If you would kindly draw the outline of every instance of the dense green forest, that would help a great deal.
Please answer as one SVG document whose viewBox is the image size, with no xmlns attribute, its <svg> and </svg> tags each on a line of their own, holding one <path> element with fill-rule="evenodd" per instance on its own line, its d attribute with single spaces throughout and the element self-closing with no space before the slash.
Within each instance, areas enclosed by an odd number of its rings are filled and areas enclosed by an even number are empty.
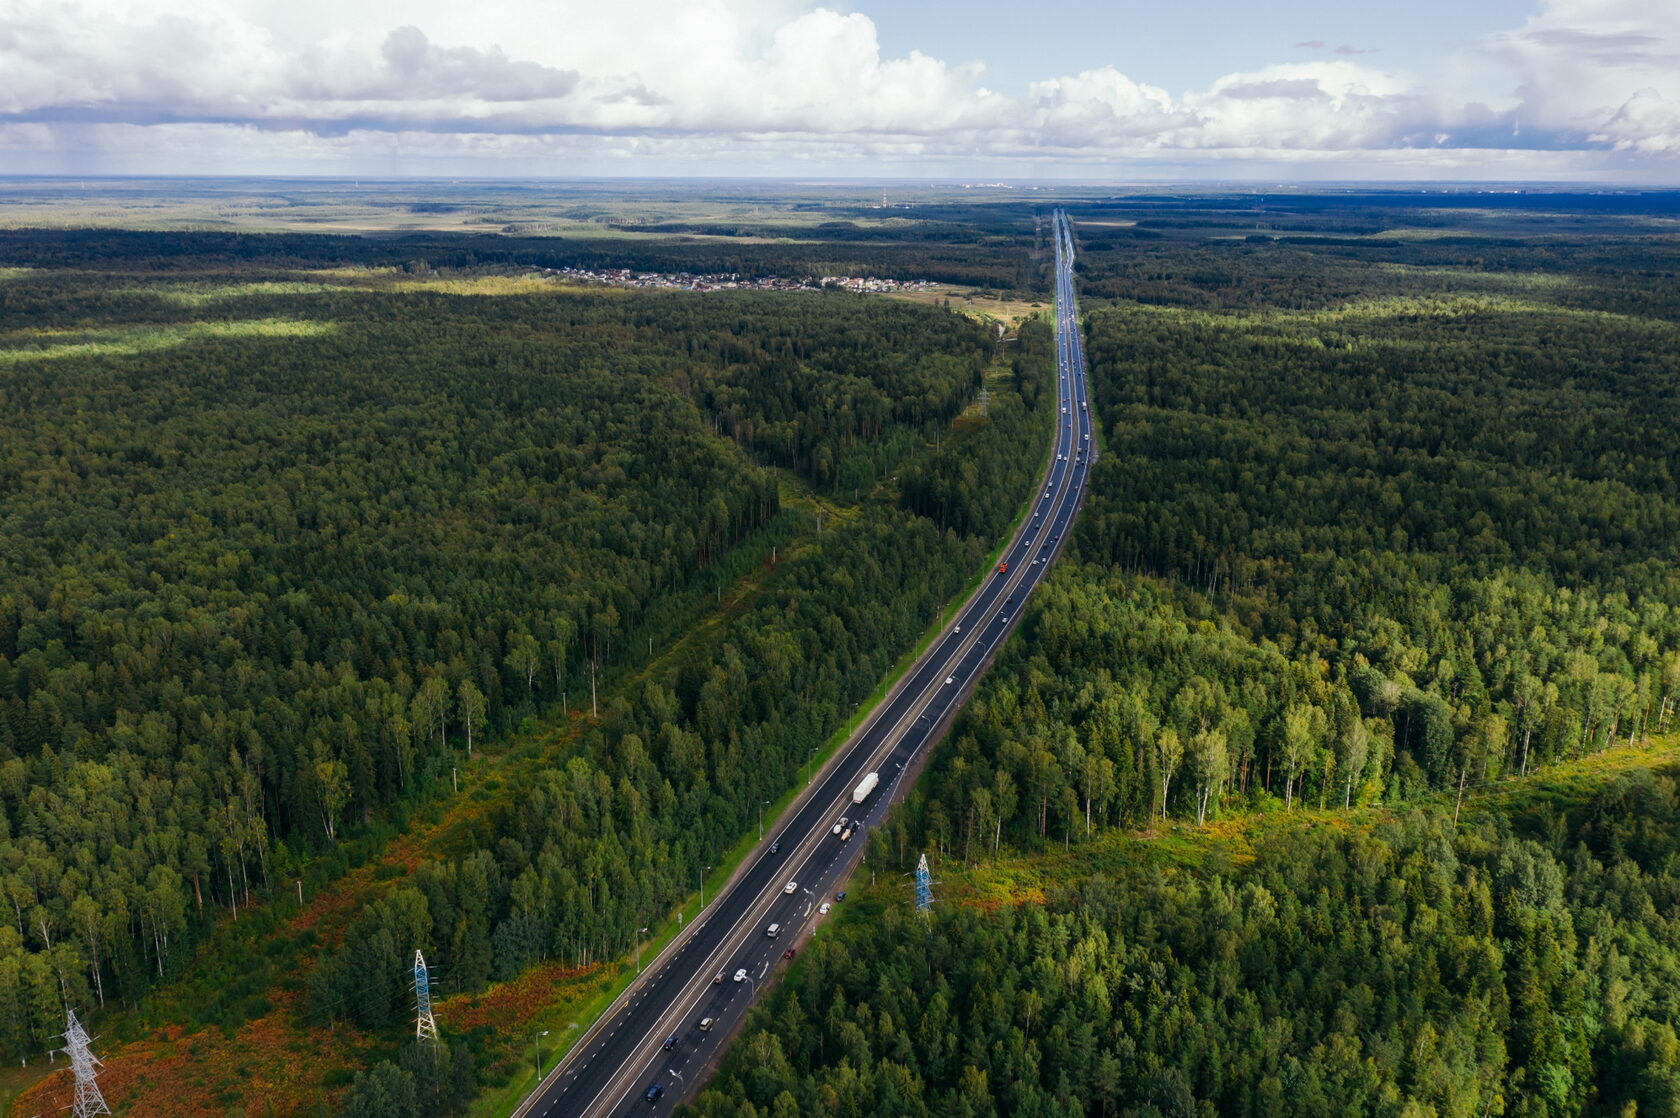
<svg viewBox="0 0 1680 1118">
<path fill-rule="evenodd" d="M 1046 903 L 988 909 L 938 905 L 931 919 L 879 905 L 812 944 L 799 968 L 756 1014 L 692 1112 L 711 1118 L 892 1115 L 1132 1116 L 1152 1118 L 1277 1115 L 1516 1116 L 1671 1114 L 1680 1103 L 1680 1044 L 1674 988 L 1680 957 L 1680 799 L 1673 770 L 1627 774 L 1587 802 L 1453 827 L 1450 806 L 1367 829 L 1294 831 L 1263 846 L 1250 866 L 1177 873 L 1154 870 L 1090 874 L 1054 887 Z"/>
<path fill-rule="evenodd" d="M 998 380 L 985 424 L 965 423 L 905 467 L 935 493 L 954 487 L 975 461 L 994 469 L 991 507 L 966 511 L 967 535 L 899 507 L 867 505 L 826 531 L 820 545 L 792 559 L 717 651 L 647 680 L 634 705 L 588 736 L 580 755 L 545 773 L 477 842 L 471 857 L 424 863 L 351 927 L 343 948 L 316 968 L 310 978 L 311 1005 L 324 1017 L 343 1016 L 372 1029 L 403 1020 L 409 1004 L 401 964 L 408 943 L 453 961 L 455 979 L 469 988 L 549 956 L 582 962 L 628 950 L 637 925 L 690 892 L 702 866 L 752 824 L 756 805 L 796 781 L 812 750 L 876 683 L 975 571 L 1030 491 L 1041 457 L 1049 413 Z M 1053 345 L 1047 325 L 1026 324 L 1012 365 L 1034 399 L 1049 402 Z"/>
<path fill-rule="evenodd" d="M 865 891 L 866 910 L 823 937 L 758 1015 L 695 1110 L 704 1114 L 1643 1114 L 1675 1111 L 1680 1072 L 1672 998 L 1676 774 L 1638 774 L 1569 813 L 1459 821 L 1465 791 L 1674 727 L 1680 698 L 1680 309 L 1671 238 L 1633 239 L 1609 221 L 1593 236 L 1359 241 L 1396 224 L 1394 214 L 1268 213 L 1274 233 L 1314 225 L 1322 243 L 1229 235 L 1257 227 L 1250 213 L 1131 209 L 1139 224 L 1080 227 L 1087 340 L 1103 449 L 1072 544 L 896 817 L 872 838 L 870 863 L 895 876 L 926 850 L 957 879 L 1000 858 L 1052 864 L 1046 902 L 941 910 L 927 924 Z M 1429 795 L 1429 811 L 1374 829 L 1310 829 L 1265 844 L 1253 866 L 1189 874 L 1115 870 L 1115 827 L 1156 826 L 1163 835 L 1226 815 L 1409 802 Z"/>
<path fill-rule="evenodd" d="M 956 723 L 949 758 L 931 769 L 916 835 L 965 856 L 1013 837 L 1057 840 L 1166 813 L 1203 818 L 1224 800 L 1349 803 L 1475 783 L 1611 744 L 1672 721 L 1680 695 L 1680 488 L 1680 330 L 1672 320 L 1586 310 L 1537 297 L 1446 295 L 1347 299 L 1317 311 L 1213 311 L 1114 304 L 1090 312 L 1089 351 L 1105 443 L 1066 570 L 1056 572 L 1001 659 L 1003 670 Z"/>
<path fill-rule="evenodd" d="M 580 745 L 447 864 L 421 866 L 412 884 L 369 910 L 367 926 L 426 928 L 396 945 L 448 958 L 449 988 L 462 991 L 542 957 L 594 958 L 620 947 L 636 916 L 666 907 L 743 827 L 751 803 L 775 792 L 979 563 L 1001 514 L 943 527 L 874 493 L 900 467 L 930 479 L 1035 443 L 1048 420 L 1000 382 L 990 418 L 924 448 L 972 399 L 996 345 L 990 330 L 931 308 L 844 295 L 612 293 L 481 297 L 266 283 L 211 270 L 180 280 L 39 270 L 0 280 L 0 881 L 12 919 L 0 923 L 0 1053 L 22 1059 L 49 1048 L 64 1005 L 126 1004 L 172 973 L 223 912 L 287 887 L 304 865 L 342 869 L 344 838 L 380 812 L 434 792 L 472 748 L 530 715 L 589 708 L 598 677 L 642 662 L 638 650 L 670 644 L 698 602 L 810 526 L 781 509 L 785 484 L 805 485 L 843 514 L 781 565 L 768 596 L 732 626 L 720 652 L 646 684 L 638 705 L 587 725 Z M 394 1009 L 372 951 L 392 945 L 358 925 L 347 954 L 329 957 L 309 980 L 315 1013 L 380 1026 Z M 987 478 L 1000 510 L 1018 504 L 1036 457 Z M 1048 376 L 1048 355 L 1030 343 L 1017 364 L 1024 380 Z"/>
</svg>

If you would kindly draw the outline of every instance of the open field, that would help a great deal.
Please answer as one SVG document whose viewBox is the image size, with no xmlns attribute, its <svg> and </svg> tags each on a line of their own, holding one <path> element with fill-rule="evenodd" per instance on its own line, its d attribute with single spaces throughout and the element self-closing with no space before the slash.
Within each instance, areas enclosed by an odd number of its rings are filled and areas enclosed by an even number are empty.
<svg viewBox="0 0 1680 1118">
<path fill-rule="evenodd" d="M 977 319 L 1000 325 L 1009 331 L 1015 330 L 1023 320 L 1037 314 L 1048 313 L 1048 302 L 1002 297 L 975 289 L 955 285 L 941 284 L 928 291 L 907 291 L 890 293 L 885 297 L 929 305 L 942 306 Z"/>
</svg>

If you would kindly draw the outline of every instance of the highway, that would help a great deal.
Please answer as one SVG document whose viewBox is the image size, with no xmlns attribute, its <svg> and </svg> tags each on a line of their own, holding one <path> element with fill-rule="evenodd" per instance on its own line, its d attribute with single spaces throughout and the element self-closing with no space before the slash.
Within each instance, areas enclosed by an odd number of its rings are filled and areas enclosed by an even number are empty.
<svg viewBox="0 0 1680 1118">
<path fill-rule="evenodd" d="M 703 1077 L 787 952 L 825 918 L 821 906 L 840 907 L 836 895 L 864 853 L 865 835 L 905 791 L 899 778 L 939 736 L 1018 620 L 1026 597 L 1048 573 L 1082 501 L 1095 448 L 1072 277 L 1073 244 L 1065 213 L 1057 210 L 1055 300 L 1058 394 L 1054 452 L 1031 510 L 1004 552 L 1007 571 L 993 571 L 902 680 L 775 824 L 722 891 L 684 931 L 653 959 L 514 1114 L 518 1118 L 597 1118 L 609 1115 L 665 1115 L 702 1086 Z M 856 806 L 853 790 L 873 771 L 879 785 Z M 843 816 L 856 828 L 847 841 L 836 824 Z"/>
</svg>

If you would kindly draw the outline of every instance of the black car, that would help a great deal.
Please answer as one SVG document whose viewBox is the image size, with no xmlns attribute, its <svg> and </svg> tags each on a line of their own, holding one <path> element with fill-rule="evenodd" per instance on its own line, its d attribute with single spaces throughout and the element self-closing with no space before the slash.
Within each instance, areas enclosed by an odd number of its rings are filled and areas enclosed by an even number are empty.
<svg viewBox="0 0 1680 1118">
<path fill-rule="evenodd" d="M 673 1034 L 664 1043 L 662 1047 L 664 1051 L 670 1051 L 674 1049 L 678 1041 L 678 1037 Z"/>
<path fill-rule="evenodd" d="M 650 1104 L 656 1103 L 663 1094 L 664 1088 L 663 1084 L 655 1084 L 648 1089 L 644 1097 L 646 1102 Z"/>
<path fill-rule="evenodd" d="M 847 895 L 845 891 L 841 891 L 835 894 L 835 901 L 843 901 Z"/>
<path fill-rule="evenodd" d="M 773 841 L 770 847 L 770 854 L 778 854 L 780 849 L 780 845 L 779 841 Z"/>
</svg>

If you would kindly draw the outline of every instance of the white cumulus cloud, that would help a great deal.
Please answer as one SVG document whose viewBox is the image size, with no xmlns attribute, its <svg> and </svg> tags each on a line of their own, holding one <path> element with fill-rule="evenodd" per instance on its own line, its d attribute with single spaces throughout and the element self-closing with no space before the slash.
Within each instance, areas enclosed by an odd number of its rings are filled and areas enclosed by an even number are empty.
<svg viewBox="0 0 1680 1118">
<path fill-rule="evenodd" d="M 1364 46 L 1325 51 L 1322 39 L 1299 44 L 1316 52 L 1308 61 L 1266 61 L 1197 90 L 1170 91 L 1108 66 L 1046 77 L 1021 89 L 992 89 L 982 63 L 955 64 L 918 50 L 888 58 L 869 17 L 791 0 L 554 0 L 544 3 L 365 0 L 0 0 L 0 155 L 65 151 L 193 152 L 269 153 L 273 160 L 342 157 L 345 150 L 482 160 L 623 159 L 627 171 L 648 155 L 748 165 L 818 161 L 868 174 L 873 162 L 1019 161 L 1020 166 L 1265 160 L 1391 166 L 1409 159 L 1424 168 L 1491 166 L 1609 167 L 1673 178 L 1680 155 L 1680 4 L 1632 0 L 1547 0 L 1523 25 L 1471 46 L 1427 75 L 1383 67 L 1381 52 Z M 1484 94 L 1474 97 L 1455 77 L 1475 71 Z"/>
</svg>

